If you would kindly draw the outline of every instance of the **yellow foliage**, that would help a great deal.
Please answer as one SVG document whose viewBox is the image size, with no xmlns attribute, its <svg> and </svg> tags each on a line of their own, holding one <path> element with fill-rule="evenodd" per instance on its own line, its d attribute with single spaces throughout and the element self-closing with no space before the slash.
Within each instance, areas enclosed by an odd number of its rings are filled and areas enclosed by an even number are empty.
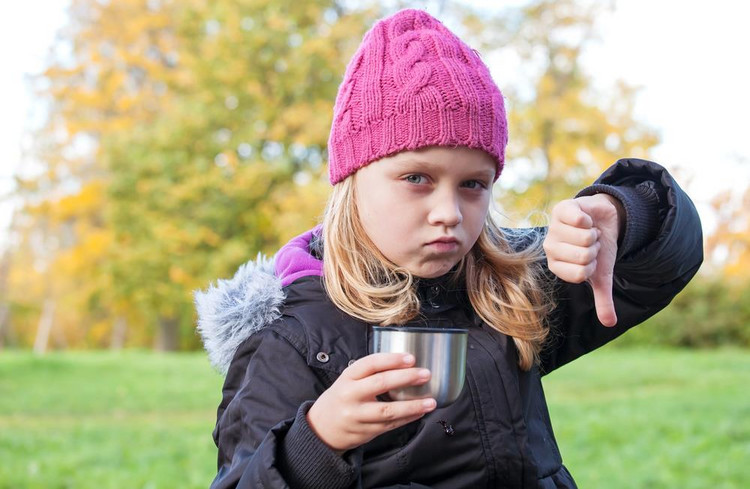
<svg viewBox="0 0 750 489">
<path fill-rule="evenodd" d="M 109 346 L 112 334 L 112 321 L 109 319 L 102 319 L 93 322 L 87 332 L 87 342 L 93 346 L 98 347 L 105 347 Z"/>
<path fill-rule="evenodd" d="M 707 255 L 714 258 L 720 267 L 720 271 L 730 279 L 741 279 L 746 280 L 750 274 L 750 210 L 750 184 L 741 192 L 724 191 L 717 194 L 711 202 L 716 220 L 715 228 L 712 234 L 706 239 Z"/>
<path fill-rule="evenodd" d="M 78 193 L 66 196 L 62 198 L 49 209 L 56 220 L 61 221 L 67 220 L 79 216 L 96 214 L 101 208 L 103 201 L 104 182 L 100 180 L 89 182 L 81 187 Z"/>
<path fill-rule="evenodd" d="M 169 269 L 169 279 L 176 284 L 187 284 L 191 282 L 191 278 L 182 268 L 172 265 Z"/>
</svg>

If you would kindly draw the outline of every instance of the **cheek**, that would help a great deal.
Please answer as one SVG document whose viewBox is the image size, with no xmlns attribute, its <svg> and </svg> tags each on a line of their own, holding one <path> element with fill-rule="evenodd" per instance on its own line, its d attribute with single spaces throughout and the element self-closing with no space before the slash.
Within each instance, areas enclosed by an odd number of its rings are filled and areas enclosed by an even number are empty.
<svg viewBox="0 0 750 489">
<path fill-rule="evenodd" d="M 388 236 L 397 224 L 385 216 L 393 216 L 393 208 L 394 206 L 391 199 L 385 198 L 380 194 L 371 192 L 363 197 L 357 199 L 359 218 L 365 232 L 372 242 L 383 252 L 388 243 Z"/>
<path fill-rule="evenodd" d="M 360 217 L 368 229 L 375 230 L 383 230 L 392 235 L 396 229 L 402 230 L 414 225 L 414 217 L 417 213 L 415 203 L 409 200 L 409 196 L 400 194 L 393 186 L 382 185 L 369 190 L 368 194 L 359 201 Z"/>
<path fill-rule="evenodd" d="M 485 221 L 489 211 L 489 202 L 484 200 L 483 201 L 477 202 L 469 207 L 469 215 L 464 217 L 469 221 L 469 226 L 471 226 L 472 230 L 476 229 L 478 227 L 481 229 Z"/>
<path fill-rule="evenodd" d="M 395 196 L 384 192 L 374 195 L 370 195 L 363 199 L 359 208 L 360 221 L 366 234 L 375 246 L 386 258 L 400 266 L 405 266 L 408 261 L 408 257 L 413 247 L 413 242 L 410 238 L 417 235 L 418 225 L 415 221 L 414 212 L 407 212 L 413 209 Z"/>
<path fill-rule="evenodd" d="M 467 219 L 465 218 L 465 231 L 468 239 L 469 249 L 473 246 L 481 233 L 484 227 L 488 213 L 488 208 L 485 206 L 478 206 Z"/>
</svg>

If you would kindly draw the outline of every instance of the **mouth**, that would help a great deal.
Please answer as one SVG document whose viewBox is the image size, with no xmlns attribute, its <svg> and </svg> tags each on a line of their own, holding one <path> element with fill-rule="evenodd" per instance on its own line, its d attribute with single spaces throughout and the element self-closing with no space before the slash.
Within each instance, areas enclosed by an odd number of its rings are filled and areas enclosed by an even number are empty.
<svg viewBox="0 0 750 489">
<path fill-rule="evenodd" d="M 431 242 L 427 243 L 426 246 L 436 252 L 441 253 L 445 253 L 452 252 L 456 251 L 459 247 L 459 241 L 455 238 L 444 237 L 446 238 L 440 238 Z"/>
<path fill-rule="evenodd" d="M 427 243 L 429 245 L 440 243 L 451 244 L 458 244 L 458 240 L 456 238 L 448 237 L 443 237 L 445 238 L 440 238 L 431 242 Z"/>
</svg>

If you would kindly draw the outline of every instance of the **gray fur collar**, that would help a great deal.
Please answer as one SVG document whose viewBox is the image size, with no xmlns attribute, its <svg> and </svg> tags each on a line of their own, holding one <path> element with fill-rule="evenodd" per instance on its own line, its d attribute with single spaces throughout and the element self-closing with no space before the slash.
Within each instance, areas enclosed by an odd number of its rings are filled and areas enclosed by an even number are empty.
<svg viewBox="0 0 750 489">
<path fill-rule="evenodd" d="M 194 299 L 198 315 L 198 329 L 212 365 L 222 374 L 226 374 L 235 352 L 243 341 L 280 317 L 280 310 L 285 298 L 280 279 L 275 276 L 273 258 L 269 259 L 259 254 L 257 258 L 242 265 L 231 279 L 225 280 L 219 279 L 216 285 L 210 284 L 207 290 L 194 292 Z"/>
</svg>

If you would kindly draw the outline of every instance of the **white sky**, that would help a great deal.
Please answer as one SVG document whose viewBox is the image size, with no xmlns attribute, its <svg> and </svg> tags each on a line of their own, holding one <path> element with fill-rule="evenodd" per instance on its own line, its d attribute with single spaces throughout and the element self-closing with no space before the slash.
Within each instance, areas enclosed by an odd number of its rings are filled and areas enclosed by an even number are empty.
<svg viewBox="0 0 750 489">
<path fill-rule="evenodd" d="M 750 1 L 714 0 L 710 3 L 694 0 L 619 0 L 615 15 L 600 22 L 601 43 L 591 46 L 585 60 L 598 85 L 606 87 L 618 78 L 642 87 L 636 108 L 638 118 L 660 131 L 663 141 L 653 152 L 653 159 L 677 174 L 697 205 L 708 229 L 712 220 L 708 204 L 712 196 L 723 189 L 744 187 L 750 180 L 750 77 L 747 49 L 750 44 L 750 30 L 746 25 L 750 15 Z M 3 62 L 0 80 L 0 194 L 8 190 L 12 182 L 10 176 L 19 165 L 24 127 L 28 124 L 32 108 L 32 98 L 24 79 L 25 74 L 38 71 L 43 65 L 48 48 L 53 42 L 57 29 L 64 24 L 68 0 L 25 0 L 5 7 L 0 18 L 0 55 Z M 0 245 L 3 241 L 11 206 L 0 203 Z"/>
<path fill-rule="evenodd" d="M 32 110 L 32 96 L 25 80 L 26 74 L 38 72 L 43 67 L 48 48 L 53 44 L 56 33 L 66 20 L 66 8 L 69 2 L 61 0 L 25 0 L 21 2 L 5 3 L 0 9 L 0 58 L 3 62 L 0 72 L 0 197 L 13 188 L 11 176 L 19 166 L 22 156 L 21 148 L 25 128 Z M 13 204 L 0 200 L 0 250 L 4 244 Z"/>
<path fill-rule="evenodd" d="M 643 87 L 636 108 L 638 118 L 661 131 L 662 143 L 653 151 L 652 158 L 677 174 L 699 208 L 705 224 L 710 224 L 708 201 L 722 189 L 745 188 L 750 182 L 750 73 L 747 50 L 750 45 L 750 29 L 746 26 L 750 15 L 750 2 L 730 0 L 713 0 L 709 2 L 693 0 L 620 0 L 615 15 L 601 24 L 604 43 L 591 50 L 589 61 L 590 72 L 602 80 L 620 77 L 632 84 Z"/>
</svg>

